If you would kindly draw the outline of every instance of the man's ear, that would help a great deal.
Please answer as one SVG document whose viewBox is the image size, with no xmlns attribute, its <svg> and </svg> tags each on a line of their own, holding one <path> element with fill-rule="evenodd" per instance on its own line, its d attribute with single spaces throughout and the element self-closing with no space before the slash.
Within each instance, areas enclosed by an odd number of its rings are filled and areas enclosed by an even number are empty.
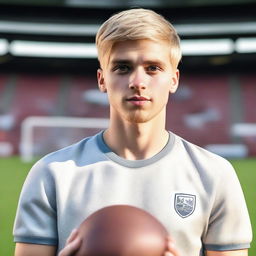
<svg viewBox="0 0 256 256">
<path fill-rule="evenodd" d="M 178 87 L 179 83 L 179 71 L 178 69 L 174 72 L 173 73 L 171 77 L 170 93 L 172 94 L 175 93 Z"/>
<path fill-rule="evenodd" d="M 97 71 L 97 77 L 99 90 L 104 93 L 108 92 L 107 91 L 105 84 L 105 80 L 104 78 L 103 71 L 100 67 Z"/>
</svg>

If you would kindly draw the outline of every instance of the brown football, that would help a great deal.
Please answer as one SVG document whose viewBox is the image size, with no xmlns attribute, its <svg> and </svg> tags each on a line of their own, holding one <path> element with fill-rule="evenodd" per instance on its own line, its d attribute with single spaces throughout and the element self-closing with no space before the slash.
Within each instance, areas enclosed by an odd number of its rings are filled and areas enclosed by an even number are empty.
<svg viewBox="0 0 256 256">
<path fill-rule="evenodd" d="M 168 234 L 167 230 L 165 228 L 157 219 L 147 212 L 139 208 L 126 205 L 116 205 L 103 208 L 95 212 L 82 222 L 78 229 L 78 234 L 82 240 L 81 246 L 74 256 L 163 256 L 166 248 L 166 241 Z"/>
</svg>

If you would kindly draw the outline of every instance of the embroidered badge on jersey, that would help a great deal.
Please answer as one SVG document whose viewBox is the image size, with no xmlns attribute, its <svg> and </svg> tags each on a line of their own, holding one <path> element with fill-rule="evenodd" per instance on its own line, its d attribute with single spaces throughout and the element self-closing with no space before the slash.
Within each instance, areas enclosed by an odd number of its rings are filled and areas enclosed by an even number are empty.
<svg viewBox="0 0 256 256">
<path fill-rule="evenodd" d="M 195 195 L 179 193 L 176 193 L 175 195 L 174 206 L 175 210 L 180 217 L 185 218 L 189 216 L 194 212 L 196 204 L 196 197 Z"/>
</svg>

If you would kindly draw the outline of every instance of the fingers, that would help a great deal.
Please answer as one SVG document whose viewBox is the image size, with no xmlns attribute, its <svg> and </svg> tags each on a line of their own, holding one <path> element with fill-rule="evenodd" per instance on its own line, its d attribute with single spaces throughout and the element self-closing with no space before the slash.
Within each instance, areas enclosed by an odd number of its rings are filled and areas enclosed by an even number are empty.
<svg viewBox="0 0 256 256">
<path fill-rule="evenodd" d="M 80 238 L 77 237 L 77 238 L 65 246 L 66 247 L 62 250 L 60 252 L 58 255 L 59 256 L 68 256 L 72 255 L 75 251 L 79 249 L 81 242 Z"/>
<path fill-rule="evenodd" d="M 164 255 L 165 256 L 180 256 L 180 254 L 176 247 L 174 242 L 172 238 L 170 237 L 168 237 L 167 240 L 167 250 Z"/>
<path fill-rule="evenodd" d="M 78 234 L 78 230 L 77 229 L 73 229 L 68 238 L 66 242 L 66 245 L 73 241 Z"/>
<path fill-rule="evenodd" d="M 164 256 L 177 256 L 169 252 L 165 252 Z"/>
<path fill-rule="evenodd" d="M 59 256 L 69 256 L 73 254 L 76 250 L 78 250 L 81 244 L 81 239 L 77 236 L 78 232 L 77 230 L 73 230 L 70 235 L 68 239 L 67 238 L 66 246 L 62 249 L 58 255 Z"/>
</svg>

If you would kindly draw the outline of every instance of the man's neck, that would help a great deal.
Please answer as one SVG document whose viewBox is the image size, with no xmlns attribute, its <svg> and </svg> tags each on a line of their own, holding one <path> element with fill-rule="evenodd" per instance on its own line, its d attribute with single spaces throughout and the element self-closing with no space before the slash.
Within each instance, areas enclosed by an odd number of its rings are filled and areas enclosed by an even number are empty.
<svg viewBox="0 0 256 256">
<path fill-rule="evenodd" d="M 169 135 L 163 126 L 155 125 L 150 123 L 146 123 L 134 124 L 126 122 L 126 123 L 111 122 L 109 128 L 105 132 L 103 136 L 106 143 L 117 155 L 126 159 L 131 160 L 137 160 L 150 158 L 160 152 L 168 142 Z"/>
</svg>

